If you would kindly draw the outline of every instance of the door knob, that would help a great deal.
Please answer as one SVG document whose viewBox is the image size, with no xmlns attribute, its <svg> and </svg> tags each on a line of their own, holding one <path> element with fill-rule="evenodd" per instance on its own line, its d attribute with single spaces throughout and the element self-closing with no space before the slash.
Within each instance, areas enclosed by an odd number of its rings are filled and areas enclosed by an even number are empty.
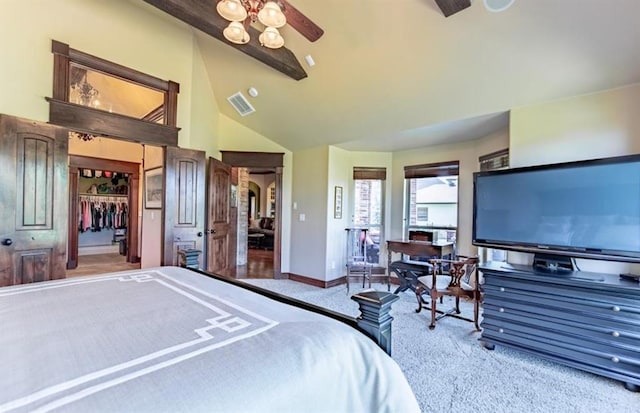
<svg viewBox="0 0 640 413">
<path fill-rule="evenodd" d="M 203 232 L 198 232 L 197 235 L 198 237 L 202 237 L 203 236 Z"/>
<path fill-rule="evenodd" d="M 4 239 L 3 239 L 1 243 L 2 243 L 2 245 L 8 246 L 12 245 L 13 242 L 12 239 L 8 238 Z"/>
</svg>

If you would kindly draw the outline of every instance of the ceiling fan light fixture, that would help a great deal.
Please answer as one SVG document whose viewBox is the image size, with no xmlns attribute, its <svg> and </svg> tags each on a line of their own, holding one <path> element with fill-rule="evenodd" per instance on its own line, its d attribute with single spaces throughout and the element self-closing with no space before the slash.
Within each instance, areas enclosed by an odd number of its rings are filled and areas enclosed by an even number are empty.
<svg viewBox="0 0 640 413">
<path fill-rule="evenodd" d="M 237 22 L 244 21 L 247 17 L 247 11 L 240 1 L 241 0 L 220 0 L 217 4 L 216 9 L 219 14 L 228 21 Z"/>
<path fill-rule="evenodd" d="M 224 29 L 223 32 L 224 37 L 231 42 L 237 44 L 244 44 L 248 43 L 250 38 L 242 23 L 236 21 L 232 21 L 227 28 Z"/>
<path fill-rule="evenodd" d="M 258 20 L 263 24 L 269 27 L 280 28 L 286 24 L 286 18 L 277 3 L 273 1 L 267 1 L 262 8 L 258 13 Z"/>
<path fill-rule="evenodd" d="M 284 44 L 284 40 L 277 29 L 274 27 L 267 27 L 261 35 L 260 33 L 259 40 L 261 45 L 273 49 L 281 48 Z"/>
</svg>

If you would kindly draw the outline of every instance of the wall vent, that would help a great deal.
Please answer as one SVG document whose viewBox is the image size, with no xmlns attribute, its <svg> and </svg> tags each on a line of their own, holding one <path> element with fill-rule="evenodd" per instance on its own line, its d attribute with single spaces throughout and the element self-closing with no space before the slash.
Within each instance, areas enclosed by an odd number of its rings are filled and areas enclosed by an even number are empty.
<svg viewBox="0 0 640 413">
<path fill-rule="evenodd" d="M 243 95 L 241 92 L 238 92 L 233 95 L 229 96 L 227 99 L 231 104 L 238 112 L 241 116 L 245 116 L 255 112 L 255 109 Z"/>
</svg>

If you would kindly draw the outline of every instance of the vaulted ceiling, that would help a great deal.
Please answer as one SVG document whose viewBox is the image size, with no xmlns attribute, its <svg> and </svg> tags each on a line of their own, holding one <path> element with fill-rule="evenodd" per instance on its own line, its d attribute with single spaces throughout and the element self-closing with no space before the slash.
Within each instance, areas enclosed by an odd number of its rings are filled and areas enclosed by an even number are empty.
<svg viewBox="0 0 640 413">
<path fill-rule="evenodd" d="M 446 18 L 434 0 L 289 0 L 293 5 L 325 30 L 325 34 L 313 44 L 289 27 L 281 29 L 287 47 L 307 73 L 307 78 L 296 80 L 209 35 L 194 28 L 219 108 L 222 113 L 291 150 L 333 143 L 350 150 L 392 151 L 481 137 L 506 127 L 510 109 L 640 82 L 640 25 L 636 23 L 640 12 L 640 0 L 518 0 L 506 11 L 493 13 L 486 10 L 481 0 L 474 0 L 470 7 Z M 255 113 L 241 117 L 225 98 L 241 91 L 256 109 Z M 196 0 L 212 6 L 199 12 L 216 18 L 215 0 Z M 309 67 L 303 58 L 310 54 L 317 65 Z M 256 88 L 260 94 L 252 99 L 247 92 L 250 87 Z"/>
</svg>

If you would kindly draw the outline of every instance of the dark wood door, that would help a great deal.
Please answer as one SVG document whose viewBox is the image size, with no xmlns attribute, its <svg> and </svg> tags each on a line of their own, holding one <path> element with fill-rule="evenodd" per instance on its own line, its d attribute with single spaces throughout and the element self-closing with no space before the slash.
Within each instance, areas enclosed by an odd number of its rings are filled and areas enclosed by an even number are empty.
<svg viewBox="0 0 640 413">
<path fill-rule="evenodd" d="M 66 248 L 66 239 L 68 220 L 67 182 L 68 178 L 67 160 L 68 148 L 68 134 L 66 130 L 48 124 L 0 115 L 0 176 L 2 180 L 2 189 L 0 193 L 0 286 L 28 283 L 61 278 L 65 278 Z"/>
<path fill-rule="evenodd" d="M 235 227 L 232 223 L 234 217 L 232 213 L 231 198 L 232 170 L 231 166 L 213 158 L 209 158 L 208 205 L 207 271 L 223 275 L 229 275 L 231 270 L 235 268 L 236 256 L 235 244 L 236 240 L 236 232 Z"/>
<path fill-rule="evenodd" d="M 182 249 L 197 249 L 205 252 L 204 238 L 205 220 L 205 200 L 206 156 L 205 152 L 171 147 L 165 147 L 164 182 L 165 187 L 163 205 L 164 222 L 163 235 L 163 250 L 162 265 L 178 265 L 178 251 Z M 203 255 L 200 255 L 200 267 L 204 267 Z"/>
</svg>

